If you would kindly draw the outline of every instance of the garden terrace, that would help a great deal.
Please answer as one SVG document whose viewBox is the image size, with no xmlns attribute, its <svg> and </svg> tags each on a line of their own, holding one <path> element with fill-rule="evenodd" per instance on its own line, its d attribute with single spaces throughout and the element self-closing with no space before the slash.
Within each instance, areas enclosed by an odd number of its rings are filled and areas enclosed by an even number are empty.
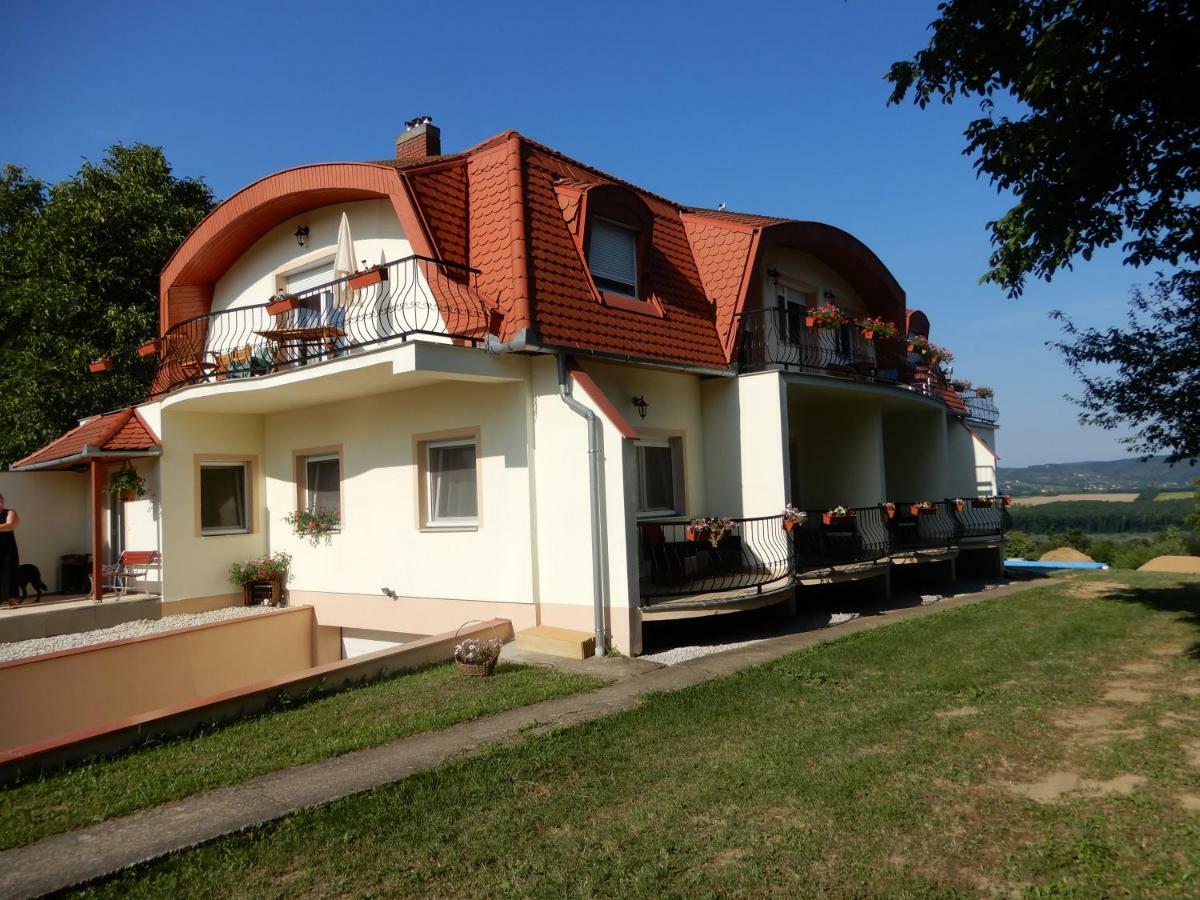
<svg viewBox="0 0 1200 900">
<path fill-rule="evenodd" d="M 187 385 L 248 378 L 336 358 L 390 341 L 403 342 L 417 335 L 475 346 L 485 339 L 489 318 L 488 308 L 473 286 L 477 270 L 428 257 L 413 256 L 259 304 L 222 310 L 186 320 L 170 328 L 157 343 L 159 369 L 154 385 L 154 394 L 163 394 Z"/>
</svg>

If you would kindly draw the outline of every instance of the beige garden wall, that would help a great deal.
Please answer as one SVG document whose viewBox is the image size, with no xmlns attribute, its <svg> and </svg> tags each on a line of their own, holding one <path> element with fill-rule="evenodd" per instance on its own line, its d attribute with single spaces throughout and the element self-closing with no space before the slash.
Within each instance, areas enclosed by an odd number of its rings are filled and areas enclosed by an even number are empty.
<svg viewBox="0 0 1200 900">
<path fill-rule="evenodd" d="M 316 666 L 313 611 L 302 608 L 266 613 L 259 616 L 0 663 L 0 751 L 106 725 L 121 719 L 192 701 Z"/>
<path fill-rule="evenodd" d="M 58 472 L 0 472 L 0 492 L 5 498 L 7 507 L 16 510 L 20 518 L 16 538 L 21 562 L 37 565 L 44 581 L 52 591 L 57 589 L 60 557 L 67 553 L 90 553 L 90 482 L 88 473 Z"/>
</svg>

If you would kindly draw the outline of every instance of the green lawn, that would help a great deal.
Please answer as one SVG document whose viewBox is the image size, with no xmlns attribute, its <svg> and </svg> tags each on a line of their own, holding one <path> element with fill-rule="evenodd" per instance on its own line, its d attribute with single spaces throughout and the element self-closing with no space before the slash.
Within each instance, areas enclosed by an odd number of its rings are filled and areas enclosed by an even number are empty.
<svg viewBox="0 0 1200 900">
<path fill-rule="evenodd" d="M 527 896 L 996 895 L 1197 895 L 1200 887 L 1200 735 L 1200 581 L 1125 571 L 1084 576 L 824 644 L 738 675 L 651 697 L 632 710 L 582 726 L 544 734 L 182 854 L 89 889 L 104 896 Z"/>
<path fill-rule="evenodd" d="M 219 727 L 197 735 L 139 749 L 114 758 L 71 768 L 0 791 L 0 847 L 6 848 L 167 801 L 243 781 L 252 776 L 377 745 L 416 733 L 444 728 L 463 721 L 599 686 L 598 680 L 549 670 L 501 663 L 492 679 L 458 677 L 451 664 L 432 666 Z"/>
</svg>

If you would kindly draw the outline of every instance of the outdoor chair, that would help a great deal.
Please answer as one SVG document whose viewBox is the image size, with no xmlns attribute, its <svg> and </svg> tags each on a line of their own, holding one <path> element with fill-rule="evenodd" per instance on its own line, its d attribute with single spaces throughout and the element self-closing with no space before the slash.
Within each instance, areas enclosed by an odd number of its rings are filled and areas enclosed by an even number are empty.
<svg viewBox="0 0 1200 900">
<path fill-rule="evenodd" d="M 146 578 L 149 568 L 158 566 L 162 560 L 159 551 L 144 551 L 126 550 L 121 553 L 117 563 L 105 566 L 102 571 L 103 586 L 111 587 L 121 598 L 129 594 L 129 582 Z"/>
</svg>

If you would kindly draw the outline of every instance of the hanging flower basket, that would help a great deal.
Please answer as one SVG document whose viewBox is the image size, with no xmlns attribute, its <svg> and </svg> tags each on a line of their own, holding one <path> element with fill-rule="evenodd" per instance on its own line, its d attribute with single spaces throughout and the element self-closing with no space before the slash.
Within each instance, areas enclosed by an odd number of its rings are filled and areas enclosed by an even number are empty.
<svg viewBox="0 0 1200 900">
<path fill-rule="evenodd" d="M 854 525 L 856 518 L 856 511 L 842 506 L 838 506 L 822 513 L 822 522 L 824 526 L 835 528 L 848 528 Z"/>
<path fill-rule="evenodd" d="M 96 373 L 111 371 L 113 367 L 113 362 L 110 357 L 104 356 L 89 364 L 88 368 L 89 372 Z"/>
<path fill-rule="evenodd" d="M 984 508 L 993 508 L 993 499 L 989 497 L 985 498 L 974 498 L 972 501 L 973 508 L 981 509 Z"/>
<path fill-rule="evenodd" d="M 301 305 L 301 301 L 298 297 L 281 293 L 267 305 L 266 310 L 269 315 L 278 316 L 299 308 Z"/>
<path fill-rule="evenodd" d="M 462 675 L 470 677 L 489 677 L 493 675 L 501 652 L 502 642 L 493 627 L 492 630 L 493 637 L 486 640 L 471 637 L 455 644 L 453 657 L 457 670 Z M 459 632 L 467 625 L 477 622 L 483 624 L 481 620 L 470 620 L 461 625 L 455 632 L 456 641 Z"/>
<path fill-rule="evenodd" d="M 139 357 L 146 357 L 160 353 L 160 342 L 156 339 L 139 346 L 136 352 Z"/>
<path fill-rule="evenodd" d="M 353 290 L 359 290 L 381 282 L 388 280 L 388 270 L 382 266 L 377 266 L 357 274 L 350 278 L 348 282 L 349 288 Z"/>
<path fill-rule="evenodd" d="M 136 472 L 130 465 L 126 464 L 114 474 L 109 486 L 108 491 L 123 502 L 133 501 L 145 495 L 145 479 Z"/>
</svg>

